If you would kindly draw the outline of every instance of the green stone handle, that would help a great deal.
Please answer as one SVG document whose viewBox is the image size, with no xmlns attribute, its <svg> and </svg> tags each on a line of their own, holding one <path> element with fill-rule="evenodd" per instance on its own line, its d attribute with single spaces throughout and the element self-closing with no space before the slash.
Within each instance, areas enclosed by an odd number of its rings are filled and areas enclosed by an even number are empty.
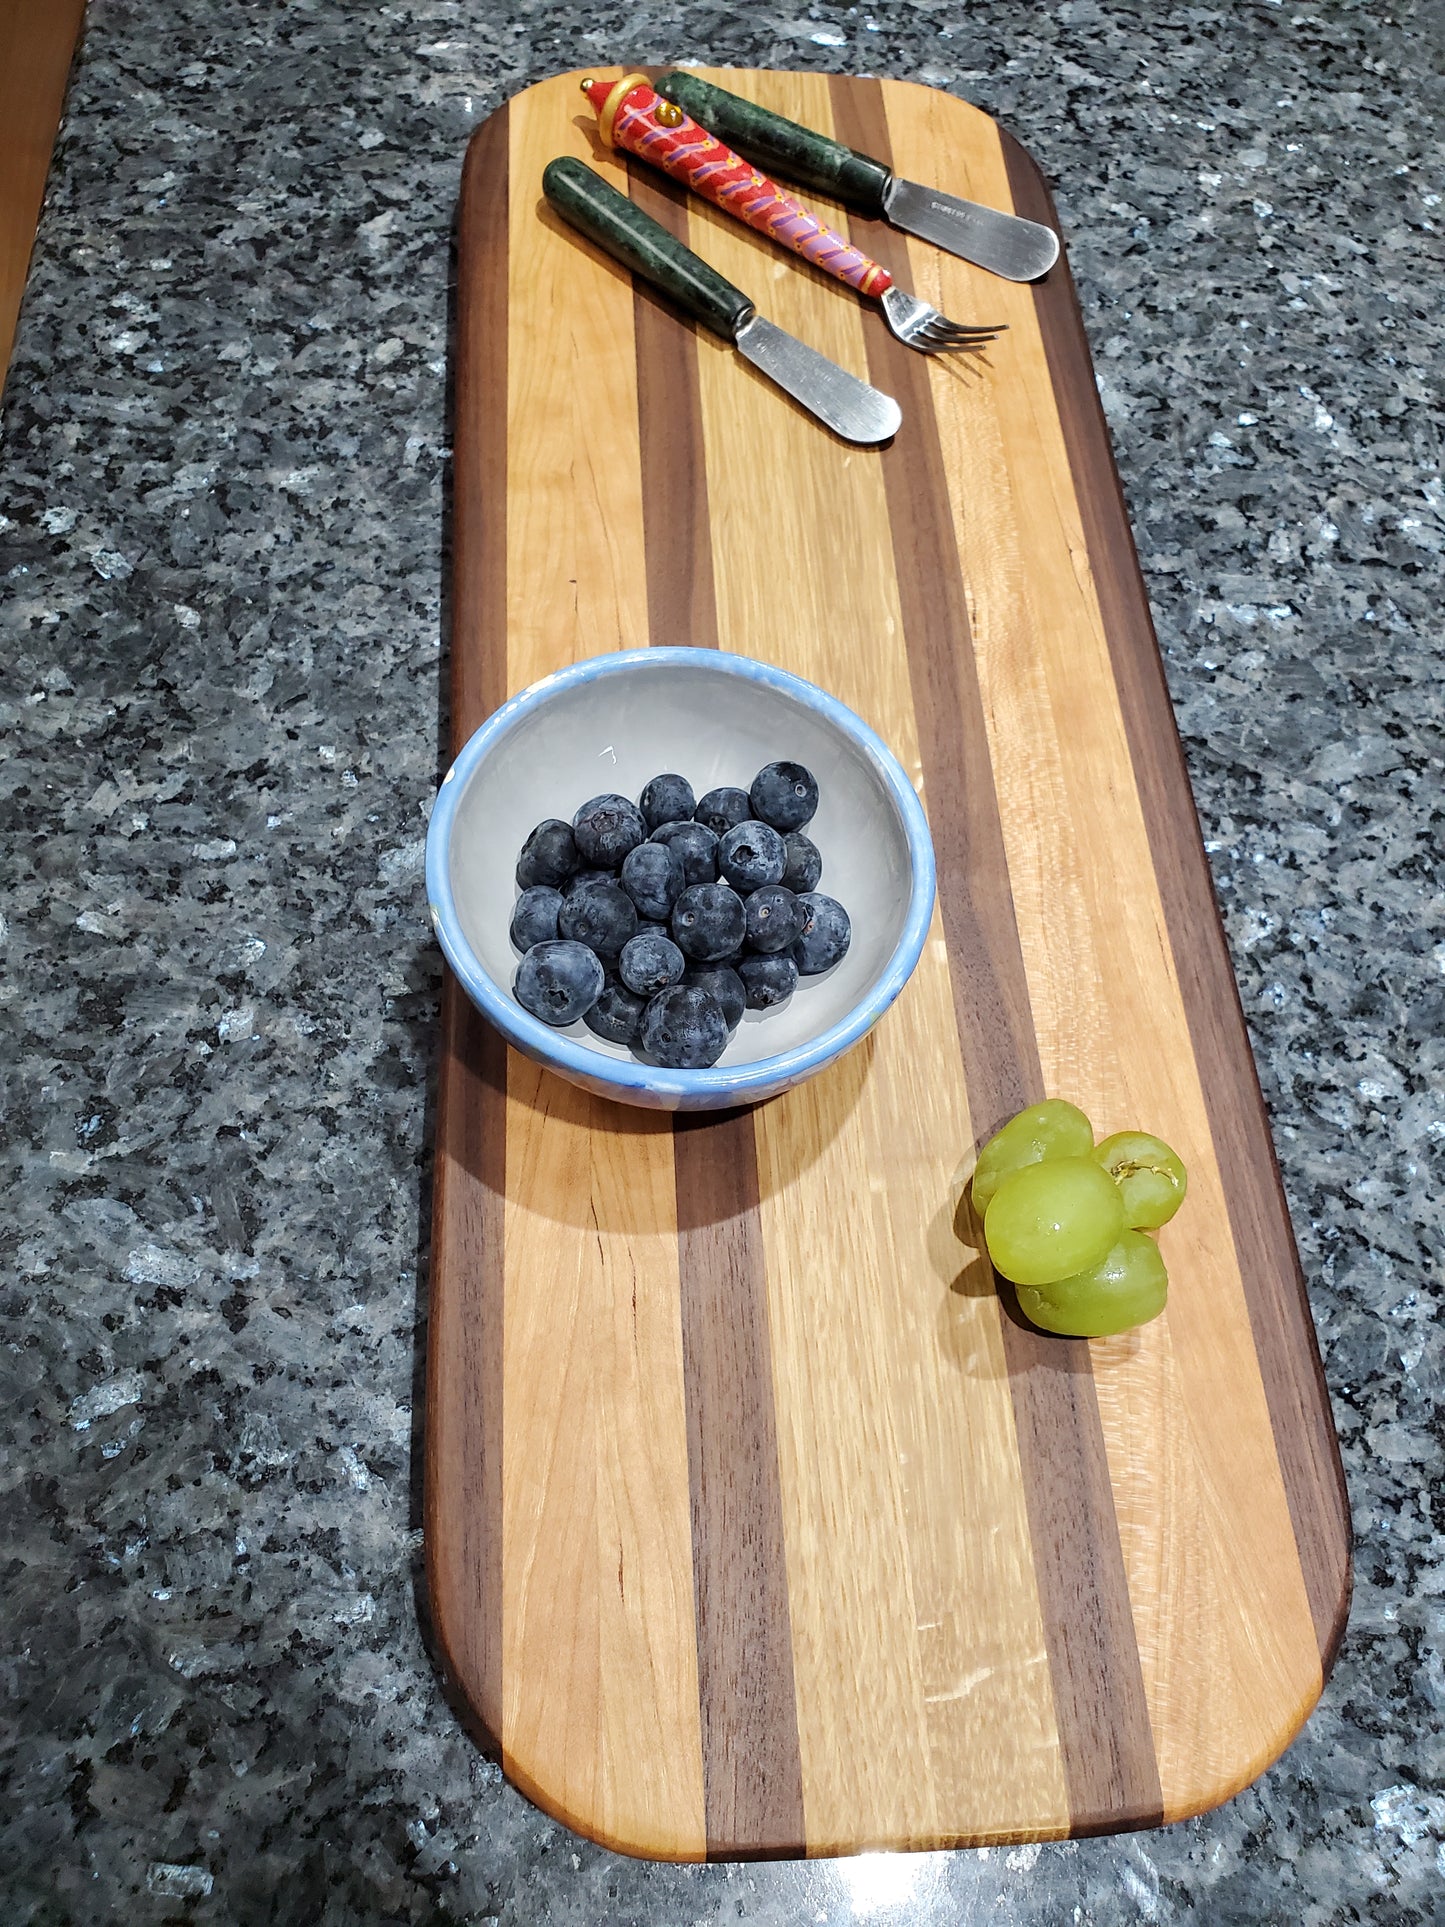
<svg viewBox="0 0 1445 1927">
<path fill-rule="evenodd" d="M 695 319 L 731 342 L 755 308 L 750 299 L 634 203 L 579 160 L 567 156 L 550 161 L 541 177 L 544 195 L 561 216 L 625 266 L 660 289 Z"/>
<path fill-rule="evenodd" d="M 659 81 L 656 90 L 755 165 L 871 215 L 880 216 L 884 213 L 884 194 L 893 176 L 881 163 L 685 71 L 673 71 Z"/>
</svg>

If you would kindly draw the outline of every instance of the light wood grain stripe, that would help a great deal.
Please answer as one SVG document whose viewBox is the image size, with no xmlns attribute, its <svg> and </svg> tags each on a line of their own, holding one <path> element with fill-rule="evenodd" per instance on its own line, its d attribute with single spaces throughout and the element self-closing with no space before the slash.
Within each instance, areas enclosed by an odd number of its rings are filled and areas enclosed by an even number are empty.
<svg viewBox="0 0 1445 1927">
<path fill-rule="evenodd" d="M 673 1122 L 700 1707 L 709 1858 L 734 1859 L 805 1852 L 805 1832 L 770 1358 L 753 1115 L 747 1110 L 718 1116 L 679 1116 Z M 718 642 L 695 330 L 638 280 L 635 290 L 643 506 L 652 643 L 716 647 Z M 636 163 L 629 169 L 632 198 L 686 245 L 690 241 L 686 196 L 663 176 Z"/>
<path fill-rule="evenodd" d="M 499 1749 L 502 1735 L 502 1319 L 506 1053 L 499 1034 L 486 1024 L 448 971 L 444 999 L 427 1349 L 427 1453 L 425 1495 L 429 1606 L 446 1670 L 484 1723 L 489 1744 Z M 506 500 L 492 483 L 506 468 L 507 390 L 507 285 L 504 273 L 460 278 L 457 320 L 459 350 L 455 410 L 468 429 L 457 438 L 453 485 L 454 518 L 470 537 L 456 552 L 451 599 L 451 737 L 454 752 L 505 697 Z M 459 222 L 469 250 L 500 267 L 507 257 L 509 116 L 503 107 L 482 127 L 468 152 Z"/>
<path fill-rule="evenodd" d="M 883 459 L 919 718 L 962 1046 L 980 1142 L 1011 1112 L 1043 1095 L 988 736 L 969 634 L 969 619 L 926 360 L 876 328 L 868 336 L 873 379 L 899 397 L 906 425 Z M 1146 1825 L 1162 1811 L 1159 1782 L 1094 1386 L 1086 1348 L 1036 1333 L 1010 1317 L 1004 1335 L 1073 1832 L 1084 1833 L 1117 1824 L 1121 1810 Z M 879 86 L 857 85 L 834 88 L 835 123 L 844 142 L 888 161 L 892 142 Z M 907 288 L 913 285 L 908 248 L 886 224 L 853 220 L 851 232 Z"/>
<path fill-rule="evenodd" d="M 596 1100 L 514 1054 L 508 1075 L 503 1447 L 503 1737 L 508 1775 L 542 1806 L 602 1842 L 660 1858 L 701 1858 L 706 1851 L 672 1135 L 666 1119 Z M 553 105 L 512 123 L 510 206 L 518 243 L 509 256 L 507 651 L 509 685 L 515 689 L 571 660 L 646 639 L 647 603 L 632 281 L 606 257 L 553 217 L 539 196 L 543 167 L 558 152 L 573 152 L 626 186 L 621 163 L 594 155 L 572 80 L 564 75 L 537 91 Z"/>
<path fill-rule="evenodd" d="M 1061 269 L 1035 290 L 1035 303 L 1101 610 L 1179 980 L 1237 1250 L 1260 1255 L 1243 1269 L 1245 1295 L 1323 1669 L 1327 1676 L 1346 1623 L 1350 1590 L 1348 1498 L 1306 1295 L 1257 1079 L 1239 1074 L 1248 1050 L 1243 1015 L 1190 796 L 1188 774 L 1134 553 L 1126 506 L 1112 460 L 1073 282 Z M 1006 132 L 1000 137 L 1015 207 L 1030 218 L 1058 224 L 1052 199 L 1031 156 Z"/>
<path fill-rule="evenodd" d="M 553 90 L 557 106 L 549 113 L 534 96 L 525 115 L 513 117 L 510 201 L 514 231 L 527 239 L 512 248 L 507 264 L 510 322 L 508 502 L 508 597 L 505 633 L 511 688 L 521 688 L 575 659 L 644 644 L 648 629 L 632 277 L 557 217 L 541 197 L 541 172 L 553 156 L 575 155 L 625 193 L 628 181 L 623 161 L 588 138 L 589 113 L 569 75 L 542 84 Z"/>
<path fill-rule="evenodd" d="M 508 1084 L 504 1450 L 504 1741 L 508 1774 L 541 1806 L 605 1843 L 660 1858 L 702 1858 L 706 1847 L 690 1530 L 672 1139 L 667 1119 L 602 1102 L 514 1054 Z"/>
</svg>

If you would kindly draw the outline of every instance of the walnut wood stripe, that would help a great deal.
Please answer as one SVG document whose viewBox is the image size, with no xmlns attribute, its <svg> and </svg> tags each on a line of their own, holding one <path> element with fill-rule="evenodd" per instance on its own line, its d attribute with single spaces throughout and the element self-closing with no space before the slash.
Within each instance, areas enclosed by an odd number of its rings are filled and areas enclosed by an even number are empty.
<svg viewBox="0 0 1445 1927">
<path fill-rule="evenodd" d="M 502 1737 L 502 1323 L 507 1057 L 505 1047 L 448 973 L 444 1000 L 429 1305 L 425 1506 L 429 1604 L 445 1664 L 498 1747 Z M 494 479 L 506 473 L 508 304 L 505 274 L 460 277 L 455 412 L 467 431 L 455 439 L 453 514 L 468 538 L 456 547 L 451 608 L 451 737 L 455 751 L 506 696 L 506 498 Z M 505 107 L 490 118 L 469 150 L 459 218 L 463 248 L 485 260 L 504 263 L 507 255 L 509 116 Z"/>
<path fill-rule="evenodd" d="M 1187 771 L 1092 369 L 1076 292 L 1063 262 L 1035 288 L 1035 304 L 1075 486 L 1160 890 L 1237 1250 L 1259 1256 L 1241 1267 L 1254 1340 L 1322 1663 L 1327 1675 L 1343 1634 L 1350 1594 L 1348 1499 L 1309 1308 L 1235 980 L 1194 811 Z M 1029 218 L 1059 225 L 1052 198 L 1036 164 L 1016 140 L 1001 134 L 1015 207 Z"/>
<path fill-rule="evenodd" d="M 939 876 L 939 887 L 971 1104 L 982 1140 L 1011 1112 L 1043 1094 L 968 624 L 967 608 L 925 361 L 876 326 L 868 335 L 871 377 L 900 400 L 906 424 L 883 460 Z M 1038 1335 L 1010 1317 L 1004 1336 L 1073 1831 L 1079 1835 L 1118 1825 L 1121 1810 L 1138 1826 L 1158 1821 L 1162 1798 L 1087 1347 Z M 881 88 L 875 83 L 833 84 L 833 107 L 838 138 L 887 162 L 891 148 Z M 907 246 L 886 223 L 853 220 L 851 231 L 869 253 L 909 286 Z"/>
<path fill-rule="evenodd" d="M 768 1334 L 753 1116 L 747 1109 L 719 1117 L 678 1117 L 673 1125 L 698 1662 L 708 1853 L 715 1860 L 804 1853 L 806 1843 Z M 652 642 L 718 646 L 695 332 L 639 281 L 635 293 L 644 529 Z M 630 167 L 630 195 L 683 242 L 689 241 L 686 195 L 663 177 L 638 165 Z"/>
<path fill-rule="evenodd" d="M 698 378 L 696 328 L 637 278 L 634 309 L 649 628 L 652 643 L 717 647 L 717 617 Z M 629 162 L 629 190 L 634 201 L 685 244 L 688 240 L 685 190 L 654 170 Z"/>
<path fill-rule="evenodd" d="M 728 1859 L 804 1853 L 806 1845 L 786 1573 L 758 1202 L 758 1176 L 752 1114 L 746 1110 L 716 1119 L 677 1119 L 674 1134 L 700 1702 L 709 1858 Z"/>
</svg>

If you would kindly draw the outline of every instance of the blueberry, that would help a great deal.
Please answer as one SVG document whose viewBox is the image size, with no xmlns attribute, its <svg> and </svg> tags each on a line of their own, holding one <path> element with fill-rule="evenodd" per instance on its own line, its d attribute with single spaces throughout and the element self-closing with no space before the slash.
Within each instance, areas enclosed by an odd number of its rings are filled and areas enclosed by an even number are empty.
<svg viewBox="0 0 1445 1927">
<path fill-rule="evenodd" d="M 645 840 L 647 833 L 640 811 L 626 798 L 613 792 L 592 798 L 579 809 L 573 821 L 573 832 L 577 849 L 584 863 L 616 871 L 630 850 Z"/>
<path fill-rule="evenodd" d="M 745 958 L 739 967 L 738 973 L 744 988 L 748 1009 L 765 1010 L 783 1002 L 792 994 L 799 977 L 798 967 L 791 957 L 778 955 L 760 955 Z"/>
<path fill-rule="evenodd" d="M 799 895 L 798 902 L 805 916 L 803 930 L 793 947 L 792 955 L 802 975 L 818 974 L 840 961 L 848 950 L 851 938 L 851 926 L 847 912 L 833 899 L 821 893 L 811 892 Z"/>
<path fill-rule="evenodd" d="M 662 774 L 652 779 L 643 790 L 639 801 L 640 811 L 650 833 L 669 823 L 690 820 L 694 815 L 695 799 L 693 789 L 684 777 L 676 774 Z"/>
<path fill-rule="evenodd" d="M 683 861 L 679 853 L 665 844 L 648 841 L 629 851 L 622 864 L 621 877 L 622 886 L 632 898 L 640 915 L 655 920 L 668 918 L 677 899 L 685 886 Z"/>
<path fill-rule="evenodd" d="M 736 788 L 720 787 L 707 793 L 697 805 L 694 818 L 720 838 L 736 825 L 747 820 L 753 814 L 747 792 Z"/>
<path fill-rule="evenodd" d="M 704 825 L 695 821 L 662 825 L 654 832 L 651 840 L 677 850 L 683 862 L 685 885 L 712 883 L 717 880 L 717 833 Z"/>
<path fill-rule="evenodd" d="M 637 913 L 631 898 L 616 882 L 600 881 L 564 900 L 558 919 L 559 934 L 564 939 L 584 944 L 601 958 L 611 961 L 616 959 L 624 946 L 636 933 Z"/>
<path fill-rule="evenodd" d="M 556 941 L 558 933 L 558 915 L 564 900 L 559 890 L 545 886 L 535 886 L 524 891 L 515 904 L 510 929 L 510 940 L 517 949 L 525 951 L 544 941 Z"/>
<path fill-rule="evenodd" d="M 757 817 L 781 832 L 800 829 L 810 821 L 816 813 L 819 797 L 818 786 L 811 773 L 801 764 L 785 761 L 768 764 L 754 778 L 750 791 L 751 812 Z"/>
<path fill-rule="evenodd" d="M 546 819 L 533 829 L 522 846 L 516 870 L 518 888 L 525 890 L 538 886 L 559 887 L 578 870 L 580 861 L 572 828 L 560 819 Z"/>
<path fill-rule="evenodd" d="M 609 1041 L 626 1045 L 634 1043 L 639 1033 L 647 999 L 632 992 L 622 982 L 609 982 L 604 987 L 596 1004 L 584 1014 L 584 1021 L 594 1033 Z"/>
<path fill-rule="evenodd" d="M 581 869 L 561 887 L 564 898 L 570 898 L 579 891 L 584 890 L 600 882 L 615 884 L 617 880 L 616 874 L 608 870 L 594 869 Z"/>
<path fill-rule="evenodd" d="M 746 936 L 748 947 L 756 953 L 778 953 L 788 950 L 801 934 L 805 918 L 794 893 L 782 885 L 763 885 L 745 899 Z"/>
<path fill-rule="evenodd" d="M 622 983 L 631 991 L 646 999 L 682 980 L 686 961 L 678 946 L 665 936 L 639 935 L 630 940 L 622 950 L 618 967 Z"/>
<path fill-rule="evenodd" d="M 670 938 L 670 925 L 667 921 L 647 919 L 639 917 L 637 931 L 637 936 L 652 935 Z"/>
<path fill-rule="evenodd" d="M 689 968 L 684 979 L 685 984 L 704 990 L 716 999 L 723 1011 L 727 1026 L 730 1031 L 739 1023 L 746 1005 L 746 996 L 743 984 L 735 969 L 725 964 L 710 964 Z"/>
<path fill-rule="evenodd" d="M 796 893 L 815 891 L 822 873 L 822 857 L 816 846 L 803 831 L 788 832 L 784 839 L 787 861 L 782 881 L 785 886 Z"/>
<path fill-rule="evenodd" d="M 673 939 L 686 955 L 698 962 L 714 962 L 730 956 L 740 948 L 745 934 L 745 913 L 741 898 L 725 883 L 693 886 L 683 891 L 674 908 L 672 919 Z"/>
<path fill-rule="evenodd" d="M 782 837 L 776 830 L 758 821 L 748 820 L 728 831 L 720 840 L 718 857 L 720 873 L 741 895 L 765 885 L 779 883 L 786 867 L 786 852 Z"/>
<path fill-rule="evenodd" d="M 552 1026 L 563 1026 L 573 1022 L 595 1006 L 604 988 L 604 971 L 598 958 L 585 945 L 570 941 L 545 941 L 531 948 L 522 959 L 515 982 L 515 996 L 524 1009 Z"/>
<path fill-rule="evenodd" d="M 641 1041 L 646 1051 L 659 1064 L 668 1068 L 703 1068 L 715 1063 L 728 1042 L 728 1027 L 721 1004 L 712 995 L 696 986 L 680 985 L 665 990 L 647 1004 L 642 1020 Z"/>
</svg>

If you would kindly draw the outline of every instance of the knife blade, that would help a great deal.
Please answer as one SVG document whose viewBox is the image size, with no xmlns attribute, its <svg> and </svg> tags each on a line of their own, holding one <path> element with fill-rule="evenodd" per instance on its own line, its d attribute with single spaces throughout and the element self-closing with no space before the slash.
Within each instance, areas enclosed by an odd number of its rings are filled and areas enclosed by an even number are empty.
<svg viewBox="0 0 1445 1927">
<path fill-rule="evenodd" d="M 882 163 L 744 99 L 692 73 L 673 71 L 656 82 L 656 90 L 757 166 L 877 217 L 1007 279 L 1026 282 L 1047 273 L 1059 256 L 1059 239 L 1049 227 L 897 176 Z"/>
<path fill-rule="evenodd" d="M 894 398 L 874 388 L 758 314 L 752 300 L 635 204 L 577 158 L 561 157 L 549 162 L 542 175 L 543 194 L 564 220 L 601 246 L 607 253 L 674 300 L 689 315 L 729 342 L 753 365 L 846 441 L 867 446 L 890 440 L 901 424 L 901 411 Z"/>
</svg>

